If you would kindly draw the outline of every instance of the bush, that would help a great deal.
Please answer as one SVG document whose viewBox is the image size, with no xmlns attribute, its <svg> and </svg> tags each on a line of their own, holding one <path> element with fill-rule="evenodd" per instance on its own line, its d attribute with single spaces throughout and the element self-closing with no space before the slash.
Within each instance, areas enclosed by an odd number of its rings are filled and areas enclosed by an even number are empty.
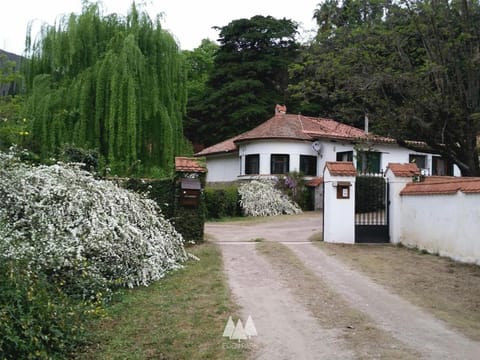
<svg viewBox="0 0 480 360">
<path fill-rule="evenodd" d="M 142 194 L 155 201 L 160 208 L 163 214 L 167 219 L 171 219 L 174 215 L 174 199 L 175 187 L 173 178 L 159 179 L 144 179 L 130 178 L 125 181 L 122 181 L 121 186 L 129 190 Z"/>
<path fill-rule="evenodd" d="M 220 188 L 206 188 L 204 194 L 205 194 L 206 218 L 209 219 L 216 219 L 226 217 L 234 217 L 243 215 L 242 214 L 239 202 L 238 186 L 231 185 Z"/>
<path fill-rule="evenodd" d="M 40 359 L 65 358 L 80 344 L 85 340 L 85 321 L 95 313 L 96 308 L 95 304 L 87 305 L 73 300 L 63 292 L 58 284 L 54 284 L 42 273 L 37 274 L 29 270 L 26 264 L 0 258 L 0 359 Z"/>
<path fill-rule="evenodd" d="M 14 155 L 0 153 L 0 222 L 6 225 L 0 229 L 0 252 L 10 259 L 25 261 L 34 272 L 40 271 L 59 281 L 65 282 L 68 291 L 75 295 L 93 299 L 101 292 L 103 297 L 112 287 L 121 285 L 131 287 L 138 285 L 145 285 L 164 276 L 167 271 L 177 268 L 187 257 L 181 236 L 161 214 L 155 202 L 123 189 L 108 181 L 97 180 L 90 174 L 75 166 L 59 165 L 35 167 L 19 163 Z"/>
<path fill-rule="evenodd" d="M 310 189 L 306 185 L 303 173 L 299 172 L 292 172 L 280 177 L 276 183 L 276 187 L 289 197 L 291 201 L 295 203 L 303 210 L 314 210 L 314 195 Z"/>
<path fill-rule="evenodd" d="M 70 163 L 78 163 L 82 169 L 93 173 L 97 173 L 100 169 L 100 156 L 97 150 L 88 150 L 68 144 L 65 144 L 61 151 L 60 158 L 63 162 Z"/>
<path fill-rule="evenodd" d="M 176 230 L 181 233 L 186 242 L 195 243 L 199 243 L 203 241 L 204 233 L 204 228 L 205 218 L 203 208 L 191 207 L 182 207 L 178 206 L 176 210 L 176 216 L 172 221 L 174 225 Z"/>
<path fill-rule="evenodd" d="M 270 179 L 260 178 L 247 182 L 239 187 L 239 193 L 241 198 L 240 203 L 244 213 L 247 216 L 273 216 L 283 214 L 296 214 L 301 213 L 301 209 L 277 188 L 275 188 L 276 182 Z"/>
</svg>

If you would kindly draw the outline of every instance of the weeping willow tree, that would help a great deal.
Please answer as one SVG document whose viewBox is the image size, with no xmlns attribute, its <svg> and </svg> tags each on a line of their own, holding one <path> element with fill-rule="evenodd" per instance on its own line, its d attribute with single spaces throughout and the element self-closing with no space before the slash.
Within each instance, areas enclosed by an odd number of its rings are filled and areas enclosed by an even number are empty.
<svg viewBox="0 0 480 360">
<path fill-rule="evenodd" d="M 25 69 L 27 96 L 27 110 L 32 121 L 32 134 L 35 150 L 44 157 L 52 156 L 65 144 L 97 150 L 116 174 L 125 174 L 135 167 L 143 168 L 142 175 L 158 172 L 165 173 L 172 169 L 174 155 L 182 153 L 187 148 L 183 134 L 182 119 L 186 105 L 186 82 L 185 67 L 177 44 L 173 37 L 161 27 L 159 18 L 155 21 L 133 4 L 127 17 L 114 14 L 104 16 L 98 4 L 85 2 L 82 13 L 78 15 L 72 14 L 63 18 L 52 26 L 44 26 L 34 42 L 27 36 L 27 56 L 29 60 Z"/>
</svg>

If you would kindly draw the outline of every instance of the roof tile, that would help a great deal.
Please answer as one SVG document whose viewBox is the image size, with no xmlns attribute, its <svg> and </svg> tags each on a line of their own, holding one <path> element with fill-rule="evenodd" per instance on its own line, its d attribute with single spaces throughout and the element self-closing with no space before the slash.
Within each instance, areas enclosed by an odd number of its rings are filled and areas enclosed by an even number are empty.
<svg viewBox="0 0 480 360">
<path fill-rule="evenodd" d="M 415 163 L 408 163 L 404 164 L 396 163 L 389 163 L 387 169 L 391 170 L 395 176 L 400 177 L 411 177 L 415 175 L 419 175 L 420 171 Z"/>
<path fill-rule="evenodd" d="M 464 193 L 480 193 L 480 178 L 469 178 L 447 177 L 426 177 L 424 182 L 408 183 L 400 193 L 400 195 L 446 195 L 455 194 L 460 191 Z"/>
<path fill-rule="evenodd" d="M 175 168 L 177 172 L 194 172 L 205 173 L 207 170 L 204 164 L 200 163 L 199 159 L 197 158 L 180 157 L 176 157 L 175 160 Z"/>
<path fill-rule="evenodd" d="M 346 124 L 341 123 L 331 119 L 310 117 L 301 115 L 277 113 L 273 117 L 251 130 L 202 150 L 194 156 L 201 156 L 232 152 L 237 150 L 237 144 L 244 141 L 268 139 L 285 139 L 305 141 L 312 141 L 318 139 L 349 140 L 362 140 L 383 143 L 397 143 L 394 139 L 371 134 L 367 134 L 362 130 Z"/>
<path fill-rule="evenodd" d="M 237 150 L 237 147 L 234 142 L 239 136 L 234 137 L 206 148 L 199 152 L 194 155 L 197 156 L 203 156 L 207 155 L 220 154 L 233 152 Z"/>
<path fill-rule="evenodd" d="M 323 184 L 323 177 L 316 177 L 312 179 L 308 181 L 307 181 L 305 185 L 309 187 L 316 187 L 322 184 Z"/>
<path fill-rule="evenodd" d="M 357 174 L 356 170 L 353 164 L 353 162 L 328 162 L 327 161 L 326 166 L 332 176 L 356 176 Z"/>
</svg>

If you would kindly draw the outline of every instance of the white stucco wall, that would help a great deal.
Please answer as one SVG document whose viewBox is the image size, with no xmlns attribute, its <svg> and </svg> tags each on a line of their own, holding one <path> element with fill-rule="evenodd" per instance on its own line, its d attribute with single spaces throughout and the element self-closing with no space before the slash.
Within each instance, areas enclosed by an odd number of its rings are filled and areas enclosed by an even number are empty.
<svg viewBox="0 0 480 360">
<path fill-rule="evenodd" d="M 337 176 L 331 176 L 326 168 L 324 175 L 324 223 L 323 238 L 325 242 L 338 243 L 344 243 L 353 244 L 355 241 L 354 225 L 355 219 L 355 177 Z M 333 184 L 337 182 L 350 182 L 352 186 L 350 186 L 350 199 L 337 199 L 337 189 Z"/>
<path fill-rule="evenodd" d="M 324 169 L 327 161 L 336 161 L 337 152 L 353 151 L 353 144 L 349 143 L 345 143 L 329 141 L 322 141 L 322 153 L 320 159 L 320 167 L 321 171 Z"/>
<path fill-rule="evenodd" d="M 401 196 L 401 213 L 402 219 L 400 240 L 404 245 L 417 247 L 442 256 L 447 256 L 459 261 L 474 263 L 480 264 L 480 194 L 467 194 L 459 192 L 454 195 L 417 195 Z"/>
<path fill-rule="evenodd" d="M 262 141 L 258 141 L 239 144 L 239 152 L 241 159 L 241 167 L 242 175 L 245 175 L 245 157 L 248 155 L 259 154 L 260 162 L 260 175 L 270 174 L 271 154 L 289 154 L 290 156 L 289 164 L 291 172 L 300 171 L 300 155 L 318 156 L 312 147 L 312 142 L 306 141 L 280 140 L 266 140 Z M 320 164 L 317 159 L 317 176 L 320 169 Z"/>
<path fill-rule="evenodd" d="M 207 159 L 207 171 L 208 169 L 206 180 L 208 182 L 225 182 L 234 181 L 238 179 L 240 168 L 240 161 L 237 153 L 231 153 L 233 154 L 219 155 L 209 156 Z"/>
<path fill-rule="evenodd" d="M 300 155 L 304 155 L 317 156 L 317 176 L 321 176 L 324 168 L 327 161 L 336 161 L 337 152 L 354 151 L 354 146 L 352 143 L 328 140 L 321 140 L 322 148 L 320 154 L 313 150 L 311 141 L 280 140 L 258 140 L 250 142 L 246 142 L 239 144 L 239 149 L 238 153 L 234 153 L 222 155 L 212 155 L 207 157 L 207 166 L 208 170 L 207 181 L 212 182 L 232 181 L 237 180 L 239 176 L 245 175 L 245 155 L 259 154 L 260 162 L 260 175 L 266 175 L 270 174 L 270 166 L 271 154 L 290 154 L 290 160 L 289 164 L 291 172 L 300 170 Z M 432 170 L 432 154 L 418 153 L 408 149 L 402 148 L 397 145 L 374 144 L 368 149 L 381 153 L 381 169 L 386 170 L 388 163 L 409 163 L 409 154 L 427 155 L 427 167 L 430 174 Z M 455 165 L 455 176 L 460 174 L 458 169 Z M 356 154 L 354 153 L 353 162 L 356 167 Z"/>
<path fill-rule="evenodd" d="M 396 244 L 401 243 L 402 227 L 402 222 L 403 218 L 402 211 L 402 198 L 400 195 L 401 190 L 405 187 L 406 184 L 412 182 L 412 178 L 408 177 L 396 177 L 390 169 L 386 171 L 386 176 L 388 180 L 389 190 L 389 203 L 390 203 L 388 211 L 389 221 L 389 232 L 390 242 Z"/>
</svg>

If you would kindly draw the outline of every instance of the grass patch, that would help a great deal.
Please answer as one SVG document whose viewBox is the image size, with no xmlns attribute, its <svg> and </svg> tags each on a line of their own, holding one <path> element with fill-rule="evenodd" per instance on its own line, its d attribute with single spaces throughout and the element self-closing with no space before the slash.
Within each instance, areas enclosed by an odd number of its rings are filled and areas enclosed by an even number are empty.
<svg viewBox="0 0 480 360">
<path fill-rule="evenodd" d="M 480 341 L 480 266 L 474 265 L 462 264 L 446 258 L 401 246 L 383 245 L 344 245 L 324 243 L 314 243 L 329 255 L 334 256 L 367 275 L 373 280 L 393 292 L 431 313 L 438 318 L 448 323 L 462 333 L 474 340 Z"/>
<path fill-rule="evenodd" d="M 373 321 L 367 316 L 358 310 L 350 306 L 346 301 L 311 270 L 305 266 L 289 248 L 282 244 L 274 242 L 265 242 L 256 244 L 256 249 L 266 258 L 285 281 L 295 296 L 316 318 L 325 329 L 336 329 L 339 333 L 339 337 L 343 339 L 348 347 L 354 351 L 356 359 L 417 359 L 419 355 L 384 331 L 376 327 Z"/>
<path fill-rule="evenodd" d="M 92 336 L 97 340 L 83 353 L 78 355 L 78 359 L 154 359 L 158 360 L 181 359 L 245 359 L 247 354 L 239 350 L 228 346 L 228 339 L 221 337 L 229 315 L 238 316 L 236 305 L 232 302 L 230 293 L 223 270 L 221 253 L 215 244 L 206 243 L 189 249 L 189 251 L 199 257 L 201 261 L 190 261 L 185 268 L 168 274 L 165 278 L 148 287 L 122 291 L 120 299 L 108 309 L 108 317 L 95 325 Z"/>
</svg>

